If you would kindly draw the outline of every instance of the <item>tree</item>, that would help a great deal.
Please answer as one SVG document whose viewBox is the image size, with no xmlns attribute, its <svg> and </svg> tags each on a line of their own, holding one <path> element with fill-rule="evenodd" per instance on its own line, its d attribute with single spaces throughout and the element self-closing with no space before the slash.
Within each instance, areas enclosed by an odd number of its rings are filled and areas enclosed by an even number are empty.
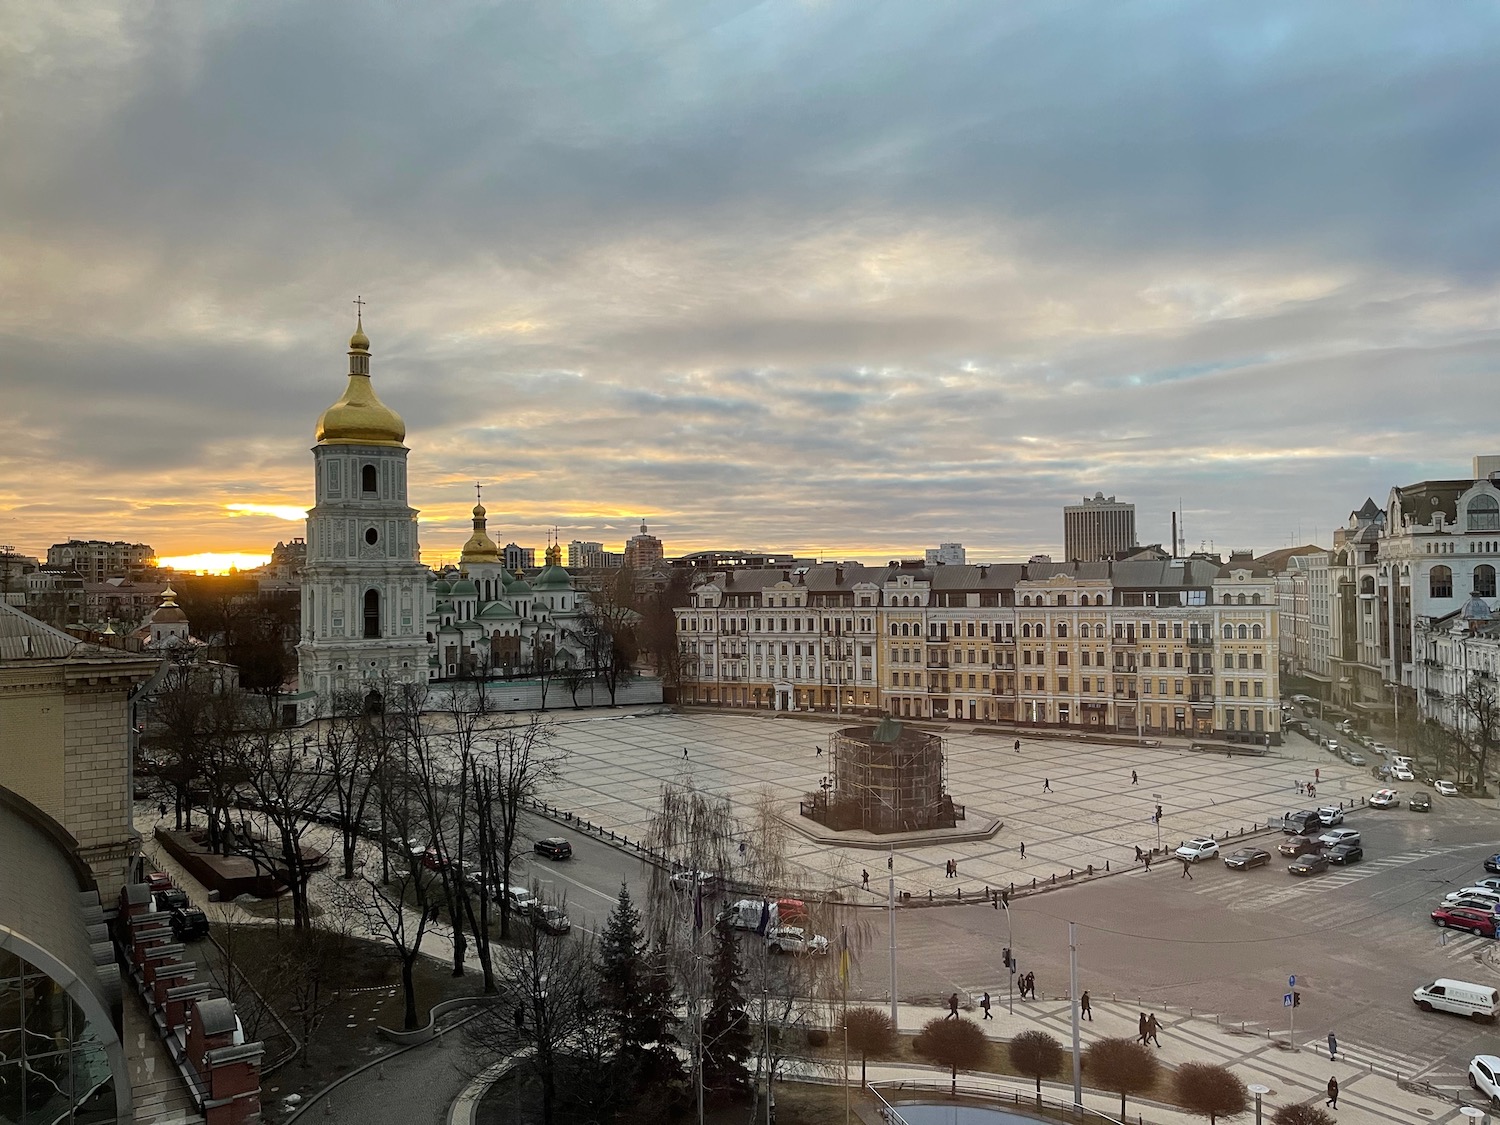
<svg viewBox="0 0 1500 1125">
<path fill-rule="evenodd" d="M 599 942 L 600 1001 L 613 1034 L 622 1084 L 636 1089 L 650 1082 L 681 1077 L 681 1065 L 674 1049 L 678 1041 L 674 1030 L 680 1021 L 676 1013 L 670 965 L 663 949 L 647 947 L 641 928 L 641 915 L 634 905 L 624 882 Z"/>
<path fill-rule="evenodd" d="M 869 1056 L 881 1057 L 894 1052 L 898 1042 L 896 1030 L 887 1011 L 871 1007 L 857 1007 L 849 1010 L 844 1021 L 844 1030 L 849 1048 L 859 1053 L 861 1064 L 861 1086 L 866 1086 L 866 1063 Z"/>
<path fill-rule="evenodd" d="M 510 885 L 512 871 L 518 859 L 521 815 L 527 805 L 535 800 L 542 786 L 556 779 L 567 754 L 554 748 L 554 729 L 548 721 L 533 713 L 524 724 L 501 727 L 488 755 L 476 750 L 475 782 L 479 839 L 487 873 L 499 875 L 500 937 L 509 938 L 510 908 L 504 888 Z"/>
<path fill-rule="evenodd" d="M 532 641 L 530 668 L 531 673 L 538 682 L 540 690 L 540 699 L 539 710 L 544 713 L 547 709 L 549 685 L 556 675 L 556 654 L 554 641 L 537 633 Z"/>
<path fill-rule="evenodd" d="M 701 1024 L 699 1052 L 703 1087 L 728 1100 L 736 1100 L 746 1092 L 749 1080 L 748 1060 L 752 1051 L 750 1026 L 742 990 L 744 974 L 739 955 L 737 938 L 726 922 L 714 926 L 709 1002 Z"/>
<path fill-rule="evenodd" d="M 640 616 L 635 609 L 635 572 L 622 566 L 598 588 L 589 593 L 582 615 L 584 635 L 587 639 L 590 663 L 595 674 L 608 690 L 611 706 L 615 706 L 619 687 L 630 680 L 639 650 L 637 632 Z"/>
<path fill-rule="evenodd" d="M 558 675 L 569 692 L 572 703 L 575 710 L 581 708 L 578 698 L 578 692 L 592 680 L 594 673 L 589 667 L 571 660 L 560 669 Z"/>
<path fill-rule="evenodd" d="M 1009 1059 L 1018 1072 L 1034 1078 L 1038 1109 L 1042 1107 L 1041 1078 L 1054 1076 L 1062 1068 L 1064 1056 L 1062 1044 L 1045 1032 L 1030 1030 L 1019 1034 L 1010 1041 L 1008 1048 Z"/>
<path fill-rule="evenodd" d="M 1487 763 L 1490 752 L 1500 741 L 1500 701 L 1496 695 L 1495 681 L 1485 673 L 1472 671 L 1462 691 L 1454 700 L 1459 726 L 1459 737 L 1473 768 L 1476 793 L 1483 794 L 1486 790 Z"/>
<path fill-rule="evenodd" d="M 1335 1125 L 1336 1119 L 1323 1108 L 1309 1103 L 1292 1103 L 1278 1107 L 1271 1117 L 1272 1125 Z"/>
<path fill-rule="evenodd" d="M 1214 1125 L 1219 1116 L 1230 1117 L 1243 1113 L 1248 1105 L 1248 1093 L 1244 1083 L 1228 1069 L 1218 1065 L 1202 1063 L 1185 1063 L 1178 1066 L 1173 1079 L 1174 1091 L 1178 1102 L 1188 1111 L 1209 1118 L 1210 1125 Z"/>
<path fill-rule="evenodd" d="M 387 729 L 384 713 L 372 714 L 366 709 L 363 694 L 344 691 L 335 694 L 329 702 L 328 713 L 315 736 L 331 783 L 330 800 L 324 802 L 324 812 L 339 835 L 343 878 L 354 879 L 357 846 L 363 832 L 368 831 L 366 818 L 371 797 L 376 795 L 380 766 L 386 759 L 392 739 Z"/>
<path fill-rule="evenodd" d="M 989 1044 L 980 1026 L 973 1019 L 941 1017 L 928 1021 L 912 1043 L 913 1049 L 918 1055 L 950 1070 L 952 1093 L 956 1096 L 956 1077 L 959 1070 L 973 1070 L 982 1065 L 989 1056 Z"/>
<path fill-rule="evenodd" d="M 429 923 L 435 877 L 421 865 L 420 858 L 407 852 L 393 863 L 389 881 L 381 881 L 364 873 L 352 884 L 333 883 L 329 894 L 341 908 L 362 919 L 369 932 L 382 940 L 399 964 L 404 997 L 404 1028 L 413 1031 L 418 1025 L 414 970 Z"/>
<path fill-rule="evenodd" d="M 1090 1076 L 1091 1085 L 1119 1094 L 1121 1098 L 1121 1118 L 1125 1118 L 1127 1094 L 1139 1096 L 1155 1088 L 1160 1078 L 1160 1065 L 1154 1051 L 1138 1041 L 1121 1037 L 1098 1040 L 1089 1045 L 1085 1052 L 1084 1061 Z"/>
</svg>

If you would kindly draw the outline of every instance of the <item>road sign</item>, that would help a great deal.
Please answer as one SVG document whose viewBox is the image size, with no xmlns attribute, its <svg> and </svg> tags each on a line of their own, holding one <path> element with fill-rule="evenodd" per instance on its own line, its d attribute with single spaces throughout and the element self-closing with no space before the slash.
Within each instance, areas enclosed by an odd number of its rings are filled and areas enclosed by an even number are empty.
<svg viewBox="0 0 1500 1125">
<path fill-rule="evenodd" d="M 1289 980 L 1288 987 L 1295 987 L 1296 983 L 1296 975 L 1290 975 Z"/>
<path fill-rule="evenodd" d="M 1291 993 L 1286 993 L 1283 998 L 1284 1006 L 1290 1008 L 1293 1006 L 1293 997 Z"/>
</svg>

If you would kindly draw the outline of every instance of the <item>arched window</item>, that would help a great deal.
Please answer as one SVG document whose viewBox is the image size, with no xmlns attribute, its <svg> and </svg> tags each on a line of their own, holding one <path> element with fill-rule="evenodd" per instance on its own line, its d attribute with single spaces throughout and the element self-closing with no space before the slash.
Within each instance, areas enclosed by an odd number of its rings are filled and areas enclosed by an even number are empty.
<svg viewBox="0 0 1500 1125">
<path fill-rule="evenodd" d="M 1065 594 L 1057 594 L 1056 603 L 1059 606 L 1064 606 L 1068 605 L 1068 596 Z"/>
<path fill-rule="evenodd" d="M 381 634 L 380 607 L 380 596 L 378 591 L 374 589 L 368 589 L 363 595 L 363 637 L 368 638 L 379 638 Z"/>
<path fill-rule="evenodd" d="M 1059 622 L 1056 627 L 1057 633 L 1057 637 L 1060 639 L 1065 639 L 1068 635 L 1068 625 L 1064 622 Z"/>
<path fill-rule="evenodd" d="M 1251 638 L 1257 640 L 1262 639 L 1262 625 L 1256 624 L 1251 627 Z"/>
<path fill-rule="evenodd" d="M 1232 596 L 1226 593 L 1221 597 L 1222 604 L 1227 605 L 1232 604 Z"/>
<path fill-rule="evenodd" d="M 1022 599 L 1022 605 L 1026 607 L 1031 607 L 1031 599 L 1029 595 L 1024 595 Z"/>
<path fill-rule="evenodd" d="M 1238 626 L 1238 639 L 1243 640 L 1248 639 L 1248 630 L 1246 625 L 1242 624 Z"/>
<path fill-rule="evenodd" d="M 1223 639 L 1228 640 L 1232 640 L 1234 635 L 1233 627 L 1227 624 L 1223 626 Z"/>
<path fill-rule="evenodd" d="M 1242 605 L 1246 604 L 1246 596 L 1243 594 L 1239 594 L 1237 597 L 1237 604 Z"/>
<path fill-rule="evenodd" d="M 1102 594 L 1095 595 L 1095 606 L 1104 606 L 1104 599 Z"/>
<path fill-rule="evenodd" d="M 1468 505 L 1467 531 L 1483 531 L 1500 529 L 1500 504 L 1493 496 L 1481 495 L 1471 500 Z"/>
<path fill-rule="evenodd" d="M 378 484 L 376 467 L 372 464 L 365 464 L 362 469 L 362 492 L 372 494 L 378 492 Z"/>
<path fill-rule="evenodd" d="M 1481 564 L 1475 568 L 1473 579 L 1473 591 L 1476 596 L 1487 598 L 1496 597 L 1496 572 L 1494 567 L 1488 564 Z"/>
<path fill-rule="evenodd" d="M 1370 576 L 1366 576 L 1361 579 L 1360 586 L 1360 591 L 1361 595 L 1369 595 L 1373 596 L 1375 593 L 1375 579 Z"/>
<path fill-rule="evenodd" d="M 1022 628 L 1022 638 L 1029 639 L 1031 635 L 1031 628 L 1029 623 L 1023 623 Z"/>
<path fill-rule="evenodd" d="M 1262 604 L 1261 594 L 1256 593 L 1251 595 L 1251 605 L 1258 605 Z"/>
<path fill-rule="evenodd" d="M 1453 594 L 1453 585 L 1451 568 L 1445 565 L 1439 565 L 1432 568 L 1429 574 L 1429 592 L 1431 598 L 1451 598 Z"/>
</svg>

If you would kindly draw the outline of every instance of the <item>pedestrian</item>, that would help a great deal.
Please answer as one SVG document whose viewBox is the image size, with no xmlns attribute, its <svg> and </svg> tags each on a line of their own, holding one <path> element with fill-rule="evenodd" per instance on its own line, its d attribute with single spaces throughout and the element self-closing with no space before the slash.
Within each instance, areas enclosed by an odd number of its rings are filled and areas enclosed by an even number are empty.
<svg viewBox="0 0 1500 1125">
<path fill-rule="evenodd" d="M 1330 1061 L 1335 1061 L 1337 1052 L 1337 1039 L 1334 1032 L 1330 1031 L 1327 1038 Z"/>
<path fill-rule="evenodd" d="M 1148 1033 L 1151 1040 L 1157 1047 L 1161 1046 L 1158 1035 L 1160 1025 L 1154 1013 L 1151 1013 L 1148 1019 L 1147 1028 Z"/>
<path fill-rule="evenodd" d="M 983 1013 L 983 1019 L 988 1020 L 993 1019 L 991 1012 L 991 999 L 990 994 L 986 991 L 983 995 L 980 1005 Z"/>
<path fill-rule="evenodd" d="M 950 864 L 953 878 L 958 878 L 958 861 L 955 859 L 951 859 Z"/>
<path fill-rule="evenodd" d="M 742 858 L 747 854 L 747 844 L 744 840 L 739 843 L 739 853 Z"/>
<path fill-rule="evenodd" d="M 1020 740 L 1016 739 L 1014 743 L 1014 749 L 1017 754 L 1021 753 L 1020 752 Z"/>
<path fill-rule="evenodd" d="M 870 874 L 867 869 L 862 869 L 862 888 L 868 891 L 869 887 Z"/>
<path fill-rule="evenodd" d="M 1084 990 L 1081 995 L 1080 1000 L 1080 1010 L 1081 1018 L 1085 1018 L 1092 1022 L 1091 1003 L 1090 995 L 1088 990 Z"/>
<path fill-rule="evenodd" d="M 1303 783 L 1299 780 L 1295 782 L 1296 790 L 1300 795 L 1303 791 Z"/>
<path fill-rule="evenodd" d="M 959 1016 L 959 999 L 958 995 L 955 991 L 949 998 L 949 1013 L 946 1019 L 957 1019 Z"/>
<path fill-rule="evenodd" d="M 1050 779 L 1044 777 L 1043 792 L 1051 792 Z"/>
<path fill-rule="evenodd" d="M 1023 840 L 1020 844 L 1020 858 L 1025 859 L 1026 857 L 1026 850 L 1025 845 Z"/>
<path fill-rule="evenodd" d="M 1307 795 L 1311 798 L 1316 798 L 1316 788 L 1312 785 L 1308 785 L 1307 790 Z"/>
<path fill-rule="evenodd" d="M 1326 1104 L 1329 1107 L 1337 1109 L 1337 1102 L 1339 1091 L 1339 1085 L 1335 1076 L 1331 1076 L 1328 1082 L 1327 1087 L 1328 1098 Z"/>
<path fill-rule="evenodd" d="M 160 819 L 165 819 L 167 811 L 167 806 L 165 801 L 161 801 L 158 807 Z"/>
<path fill-rule="evenodd" d="M 1036 1000 L 1036 993 L 1035 976 L 1034 971 L 1027 974 L 1027 983 L 1028 993 L 1031 999 Z"/>
<path fill-rule="evenodd" d="M 1143 857 L 1143 853 L 1138 844 L 1135 848 L 1135 861 L 1139 863 Z"/>
<path fill-rule="evenodd" d="M 525 1024 L 525 1010 L 523 1005 L 516 1005 L 513 1016 L 515 1025 L 517 1031 L 524 1030 Z"/>
<path fill-rule="evenodd" d="M 1315 782 L 1320 782 L 1320 769 L 1315 768 Z"/>
<path fill-rule="evenodd" d="M 1145 870 L 1149 873 L 1152 860 L 1152 853 L 1146 852 L 1144 858 Z"/>
<path fill-rule="evenodd" d="M 1131 775 L 1133 785 L 1138 784 L 1138 775 L 1136 770 L 1132 770 Z"/>
<path fill-rule="evenodd" d="M 1185 878 L 1193 882 L 1193 877 L 1191 873 L 1191 861 L 1186 858 L 1182 858 L 1182 874 L 1179 878 Z"/>
<path fill-rule="evenodd" d="M 1143 1045 L 1148 1042 L 1149 1031 L 1147 1017 L 1143 1011 L 1139 1016 L 1138 1033 L 1137 1041 Z"/>
<path fill-rule="evenodd" d="M 683 759 L 687 760 L 689 756 L 687 747 L 683 747 Z"/>
</svg>

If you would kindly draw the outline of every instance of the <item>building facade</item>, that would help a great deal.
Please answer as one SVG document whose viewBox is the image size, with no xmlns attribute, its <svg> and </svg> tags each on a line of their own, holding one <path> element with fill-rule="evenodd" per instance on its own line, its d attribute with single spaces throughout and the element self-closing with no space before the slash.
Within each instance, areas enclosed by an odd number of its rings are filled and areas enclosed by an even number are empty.
<svg viewBox="0 0 1500 1125">
<path fill-rule="evenodd" d="M 1135 523 L 1135 505 L 1128 503 L 1117 502 L 1114 496 L 1105 497 L 1101 492 L 1079 504 L 1064 506 L 1064 556 L 1068 561 L 1081 562 L 1105 561 L 1137 546 Z"/>
<path fill-rule="evenodd" d="M 928 567 L 912 562 L 876 569 L 853 563 L 717 572 L 700 577 L 686 606 L 676 611 L 684 702 L 780 710 L 812 710 L 931 719 L 998 722 L 1280 741 L 1278 619 L 1275 576 L 1244 553 L 1221 566 L 1199 559 L 1072 564 L 1035 563 Z"/>
<path fill-rule="evenodd" d="M 930 548 L 925 550 L 925 561 L 927 566 L 944 565 L 966 565 L 966 551 L 961 543 L 950 542 L 941 544 L 936 548 Z"/>
<path fill-rule="evenodd" d="M 626 542 L 623 554 L 623 565 L 634 570 L 647 570 L 655 566 L 665 558 L 664 547 L 660 539 L 649 533 L 646 522 L 643 518 L 638 534 Z"/>
<path fill-rule="evenodd" d="M 427 681 L 431 648 L 425 624 L 428 571 L 419 561 L 418 512 L 407 504 L 407 454 L 404 421 L 380 401 L 371 385 L 369 340 L 360 323 L 350 340 L 348 380 L 343 396 L 319 418 L 314 448 L 315 505 L 308 513 L 301 599 L 301 640 L 298 646 L 300 689 L 327 697 L 331 691 Z"/>
<path fill-rule="evenodd" d="M 154 567 L 156 555 L 150 545 L 140 543 L 130 544 L 122 541 L 76 540 L 51 545 L 47 552 L 47 563 L 54 567 L 75 571 L 87 581 L 101 582 L 110 577 L 127 577 L 132 571 Z"/>
</svg>

